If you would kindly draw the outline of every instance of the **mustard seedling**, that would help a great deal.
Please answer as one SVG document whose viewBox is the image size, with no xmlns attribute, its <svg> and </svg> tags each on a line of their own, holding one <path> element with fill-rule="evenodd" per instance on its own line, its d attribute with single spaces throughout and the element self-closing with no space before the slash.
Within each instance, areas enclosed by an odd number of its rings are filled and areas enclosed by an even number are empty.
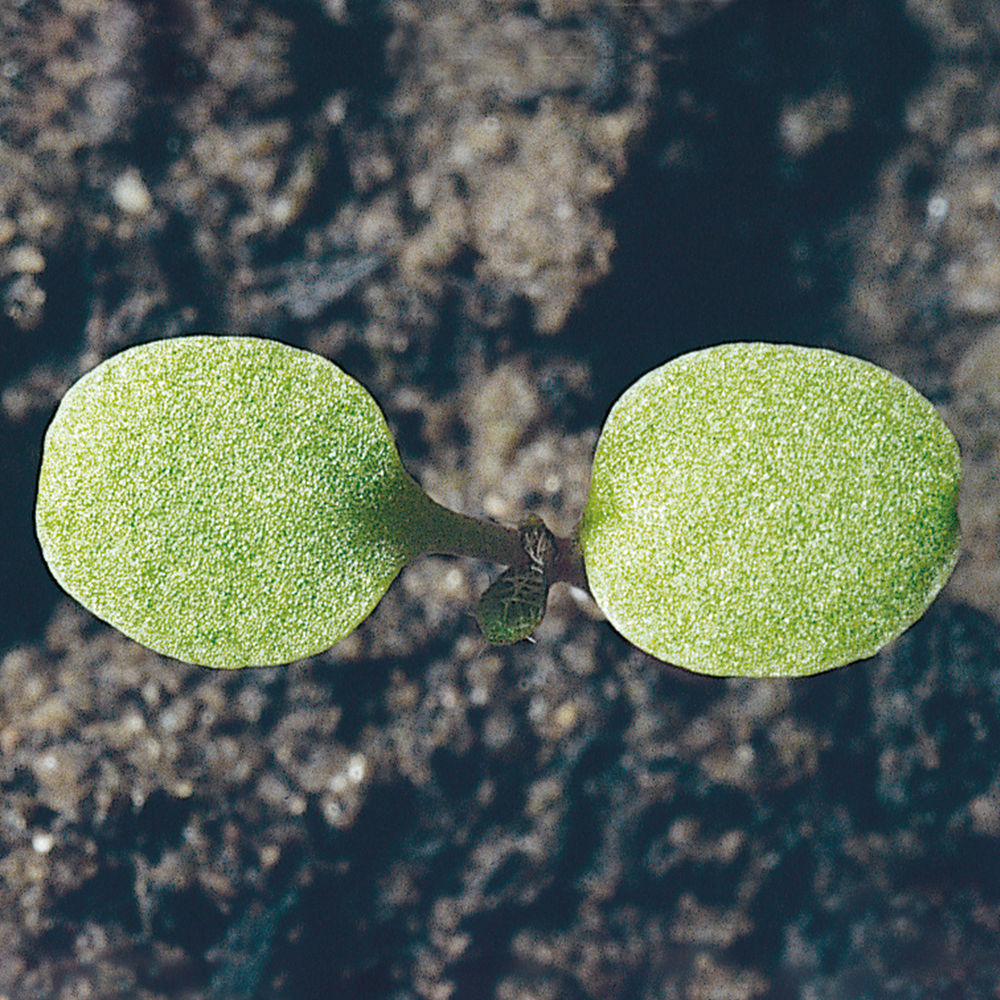
<svg viewBox="0 0 1000 1000">
<path fill-rule="evenodd" d="M 550 585 L 561 579 L 587 586 L 617 631 L 654 657 L 697 671 L 715 675 L 790 676 L 820 672 L 870 655 L 918 619 L 944 584 L 957 560 L 960 462 L 956 442 L 930 403 L 906 383 L 872 364 L 830 351 L 785 345 L 743 343 L 722 345 L 676 358 L 637 381 L 613 407 L 598 442 L 588 500 L 576 535 L 557 539 L 536 516 L 515 529 L 467 517 L 437 505 L 405 471 L 379 406 L 359 383 L 318 355 L 274 341 L 243 337 L 193 336 L 141 344 L 107 360 L 70 387 L 45 436 L 35 521 L 43 554 L 57 582 L 93 613 L 154 650 L 196 664 L 218 667 L 280 664 L 323 651 L 366 619 L 404 565 L 429 552 L 473 556 L 509 567 L 483 595 L 475 614 L 488 641 L 500 644 L 527 638 L 541 621 Z"/>
</svg>

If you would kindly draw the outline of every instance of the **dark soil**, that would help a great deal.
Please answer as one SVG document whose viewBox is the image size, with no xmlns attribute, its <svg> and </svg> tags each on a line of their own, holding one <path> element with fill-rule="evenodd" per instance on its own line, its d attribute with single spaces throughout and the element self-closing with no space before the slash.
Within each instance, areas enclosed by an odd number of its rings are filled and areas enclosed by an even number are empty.
<svg viewBox="0 0 1000 1000">
<path fill-rule="evenodd" d="M 1000 19 L 991 0 L 639 0 L 424 0 L 16 0 L 0 4 L 0 500 L 7 528 L 0 552 L 0 999 L 5 1000 L 754 1000 L 996 1000 L 1000 965 L 1000 524 L 996 501 L 1000 447 Z M 494 568 L 433 558 L 405 570 L 367 623 L 324 655 L 285 667 L 224 674 L 168 661 L 124 638 L 62 595 L 43 564 L 32 531 L 33 493 L 44 429 L 66 387 L 105 357 L 137 342 L 204 330 L 275 337 L 325 354 L 367 385 L 385 409 L 409 469 L 441 503 L 513 524 L 531 510 L 568 535 L 585 504 L 591 454 L 606 408 L 640 373 L 689 348 L 739 338 L 819 344 L 861 354 L 905 376 L 936 402 L 963 445 L 965 554 L 951 583 L 921 622 L 872 660 L 800 682 L 708 680 L 656 662 L 619 639 L 584 595 L 558 586 L 535 644 L 487 648 L 469 612 Z"/>
</svg>

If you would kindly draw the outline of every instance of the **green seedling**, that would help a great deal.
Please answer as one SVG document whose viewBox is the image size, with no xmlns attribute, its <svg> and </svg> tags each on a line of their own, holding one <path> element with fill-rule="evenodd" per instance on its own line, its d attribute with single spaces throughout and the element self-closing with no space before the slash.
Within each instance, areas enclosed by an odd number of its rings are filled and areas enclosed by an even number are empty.
<svg viewBox="0 0 1000 1000">
<path fill-rule="evenodd" d="M 88 609 L 134 639 L 162 653 L 196 664 L 219 667 L 279 664 L 320 652 L 353 630 L 373 609 L 404 565 L 429 552 L 479 557 L 508 566 L 478 603 L 477 618 L 488 641 L 504 644 L 528 637 L 541 621 L 550 585 L 561 579 L 587 587 L 619 633 L 654 657 L 700 672 L 719 675 L 790 676 L 824 671 L 872 654 L 919 618 L 946 581 L 957 558 L 960 463 L 956 443 L 930 403 L 900 379 L 864 361 L 824 350 L 772 344 L 727 344 L 681 356 L 639 379 L 613 407 L 598 442 L 588 503 L 574 538 L 555 538 L 535 516 L 516 529 L 460 515 L 433 502 L 405 471 L 382 413 L 364 388 L 323 357 L 273 341 L 244 337 L 192 336 L 144 344 L 110 358 L 70 387 L 46 433 L 35 522 L 44 557 L 58 582 Z"/>
</svg>

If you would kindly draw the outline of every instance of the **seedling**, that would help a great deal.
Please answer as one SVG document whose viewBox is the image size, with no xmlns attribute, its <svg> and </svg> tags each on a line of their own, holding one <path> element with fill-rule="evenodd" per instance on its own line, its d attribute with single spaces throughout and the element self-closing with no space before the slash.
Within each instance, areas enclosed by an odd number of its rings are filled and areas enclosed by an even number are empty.
<svg viewBox="0 0 1000 1000">
<path fill-rule="evenodd" d="M 960 461 L 956 442 L 930 403 L 897 377 L 867 362 L 826 350 L 760 343 L 726 344 L 678 357 L 637 381 L 614 405 L 598 442 L 589 497 L 575 537 L 558 539 L 534 516 L 516 529 L 460 515 L 433 502 L 405 470 L 379 407 L 360 384 L 318 355 L 271 340 L 197 335 L 143 344 L 111 357 L 69 388 L 46 434 L 35 520 L 43 554 L 58 583 L 92 612 L 151 649 L 196 664 L 227 668 L 285 663 L 324 650 L 365 620 L 405 564 L 429 552 L 473 556 L 508 566 L 479 602 L 477 617 L 488 640 L 505 644 L 528 636 L 541 621 L 550 584 L 563 579 L 589 588 L 612 624 L 627 639 L 655 657 L 700 672 L 719 675 L 788 676 L 816 673 L 871 655 L 919 618 L 948 578 L 957 558 Z"/>
</svg>

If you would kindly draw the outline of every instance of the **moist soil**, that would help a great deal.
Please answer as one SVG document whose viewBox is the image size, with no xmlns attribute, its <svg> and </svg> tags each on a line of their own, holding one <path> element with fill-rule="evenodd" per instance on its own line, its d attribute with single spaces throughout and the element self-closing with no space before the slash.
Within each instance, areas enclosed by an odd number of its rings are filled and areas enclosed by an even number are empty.
<svg viewBox="0 0 1000 1000">
<path fill-rule="evenodd" d="M 767 0 L 510 0 L 18 0 L 0 5 L 0 381 L 3 610 L 0 619 L 0 997 L 4 1000 L 667 1000 L 996 999 L 1000 948 L 1000 528 L 996 500 L 1000 438 L 1000 90 L 1000 23 L 991 0 L 873 0 L 863 5 Z M 325 355 L 363 382 L 382 404 L 408 468 L 440 503 L 510 524 L 535 511 L 559 534 L 571 534 L 585 502 L 591 454 L 607 407 L 639 374 L 688 349 L 728 340 L 778 340 L 852 351 L 903 375 L 936 403 L 963 447 L 965 552 L 953 579 L 923 620 L 873 659 L 803 681 L 707 679 L 652 660 L 616 635 L 584 592 L 556 586 L 534 643 L 487 647 L 470 611 L 498 568 L 468 560 L 428 558 L 406 569 L 366 623 L 326 653 L 285 667 L 220 673 L 168 660 L 126 639 L 64 596 L 47 573 L 32 532 L 33 495 L 44 429 L 67 386 L 106 357 L 137 342 L 203 331 L 271 336 Z"/>
</svg>

